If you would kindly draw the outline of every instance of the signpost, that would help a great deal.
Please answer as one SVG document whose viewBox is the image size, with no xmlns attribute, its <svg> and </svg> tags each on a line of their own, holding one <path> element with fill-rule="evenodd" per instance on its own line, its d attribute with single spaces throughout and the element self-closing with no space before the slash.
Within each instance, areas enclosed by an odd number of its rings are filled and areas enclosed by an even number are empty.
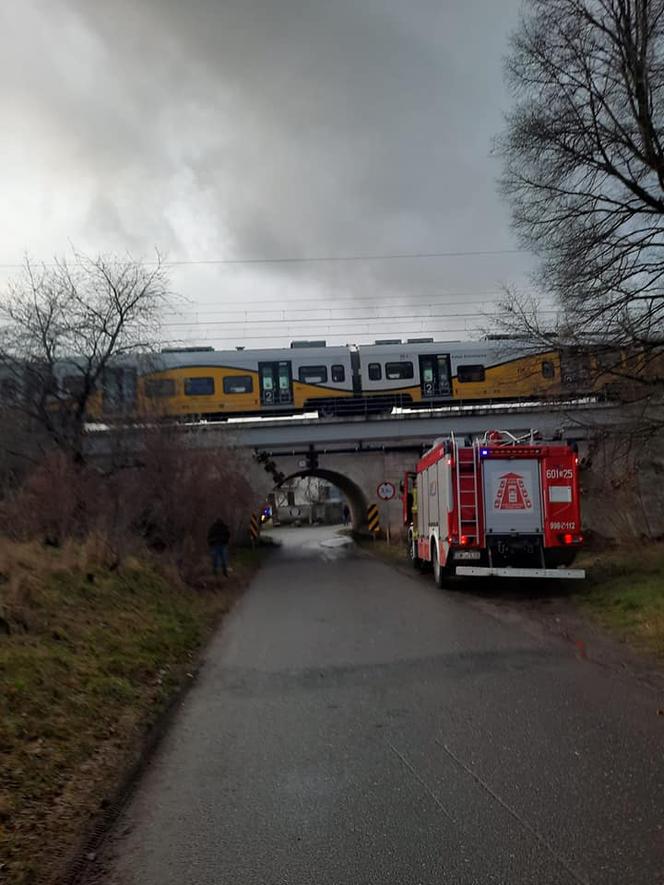
<svg viewBox="0 0 664 885">
<path fill-rule="evenodd" d="M 249 537 L 250 535 L 252 549 L 253 549 L 258 538 L 260 529 L 259 528 L 258 518 L 257 518 L 256 514 L 251 514 L 249 526 Z"/>
<path fill-rule="evenodd" d="M 367 515 L 367 523 L 369 531 L 371 532 L 375 539 L 376 534 L 380 531 L 380 527 L 378 509 L 377 505 L 372 504 L 368 506 Z"/>
<path fill-rule="evenodd" d="M 382 481 L 377 488 L 377 495 L 379 499 L 386 501 L 392 500 L 396 494 L 396 486 L 391 481 Z"/>
</svg>

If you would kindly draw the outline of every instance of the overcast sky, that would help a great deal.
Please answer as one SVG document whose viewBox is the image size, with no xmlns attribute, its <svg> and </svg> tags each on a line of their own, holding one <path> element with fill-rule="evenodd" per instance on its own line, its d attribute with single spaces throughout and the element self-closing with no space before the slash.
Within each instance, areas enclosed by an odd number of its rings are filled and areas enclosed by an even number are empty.
<svg viewBox="0 0 664 885">
<path fill-rule="evenodd" d="M 23 0 L 0 6 L 0 107 L 2 111 L 0 233 L 2 265 L 19 261 L 25 251 L 42 260 L 66 251 L 70 242 L 89 252 L 126 251 L 148 258 L 156 247 L 171 260 L 306 258 L 482 251 L 505 253 L 437 258 L 258 264 L 188 264 L 172 269 L 173 287 L 189 300 L 166 329 L 170 339 L 230 346 L 234 344 L 283 345 L 293 338 L 314 337 L 340 342 L 432 333 L 436 338 L 465 338 L 502 283 L 525 284 L 530 257 L 516 253 L 507 210 L 495 189 L 499 167 L 489 150 L 509 102 L 502 80 L 502 61 L 521 0 L 222 0 Z"/>
</svg>

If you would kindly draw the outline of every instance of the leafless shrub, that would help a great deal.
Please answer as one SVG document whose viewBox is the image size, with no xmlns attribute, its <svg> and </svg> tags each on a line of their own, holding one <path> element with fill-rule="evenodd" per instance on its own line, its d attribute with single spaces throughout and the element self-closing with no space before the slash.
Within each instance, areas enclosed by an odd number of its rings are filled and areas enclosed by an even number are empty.
<svg viewBox="0 0 664 885">
<path fill-rule="evenodd" d="M 617 541 L 652 540 L 664 537 L 664 492 L 661 481 L 664 471 L 661 432 L 645 436 L 629 432 L 606 432 L 592 442 L 584 461 L 590 469 L 584 470 L 582 484 L 584 504 L 584 522 L 600 535 Z"/>
<path fill-rule="evenodd" d="M 33 470 L 20 488 L 6 498 L 0 514 L 0 530 L 18 540 L 36 539 L 44 544 L 61 548 L 74 545 L 96 548 L 98 560 L 108 566 L 116 565 L 142 549 L 173 557 L 182 573 L 193 574 L 199 568 L 207 548 L 207 530 L 214 519 L 221 516 L 230 527 L 234 545 L 246 543 L 250 514 L 256 510 L 268 488 L 251 458 L 236 450 L 224 449 L 208 452 L 191 447 L 182 434 L 169 427 L 144 430 L 139 456 L 125 466 L 80 464 L 61 451 L 52 452 Z"/>
</svg>

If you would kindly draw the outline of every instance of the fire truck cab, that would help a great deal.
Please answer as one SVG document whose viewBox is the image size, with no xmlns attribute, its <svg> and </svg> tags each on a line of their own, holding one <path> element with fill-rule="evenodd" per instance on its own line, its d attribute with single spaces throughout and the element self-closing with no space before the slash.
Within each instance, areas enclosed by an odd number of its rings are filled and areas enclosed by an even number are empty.
<svg viewBox="0 0 664 885">
<path fill-rule="evenodd" d="M 415 472 L 407 474 L 404 484 L 404 520 L 408 528 L 408 550 L 415 567 L 423 568 L 431 563 L 436 583 L 442 587 L 446 577 L 453 575 L 555 578 L 584 578 L 584 570 L 569 568 L 582 544 L 577 452 L 573 445 L 539 440 L 534 432 L 518 439 L 506 431 L 490 431 L 482 439 L 460 441 L 453 435 L 437 440 L 418 462 Z"/>
</svg>

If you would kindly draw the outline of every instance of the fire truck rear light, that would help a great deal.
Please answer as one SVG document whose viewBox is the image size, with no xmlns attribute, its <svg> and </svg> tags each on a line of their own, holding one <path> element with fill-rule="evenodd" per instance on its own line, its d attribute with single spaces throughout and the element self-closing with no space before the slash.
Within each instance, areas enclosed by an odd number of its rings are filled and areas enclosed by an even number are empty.
<svg viewBox="0 0 664 885">
<path fill-rule="evenodd" d="M 572 534 L 568 533 L 563 536 L 563 542 L 566 544 L 572 544 L 574 541 L 574 537 Z"/>
<path fill-rule="evenodd" d="M 460 539 L 460 543 L 463 547 L 464 546 L 468 545 L 470 540 L 468 535 L 461 535 Z"/>
<path fill-rule="evenodd" d="M 565 545 L 578 544 L 583 543 L 583 535 L 575 535 L 571 533 L 566 533 L 566 534 L 558 536 L 560 541 Z"/>
</svg>

